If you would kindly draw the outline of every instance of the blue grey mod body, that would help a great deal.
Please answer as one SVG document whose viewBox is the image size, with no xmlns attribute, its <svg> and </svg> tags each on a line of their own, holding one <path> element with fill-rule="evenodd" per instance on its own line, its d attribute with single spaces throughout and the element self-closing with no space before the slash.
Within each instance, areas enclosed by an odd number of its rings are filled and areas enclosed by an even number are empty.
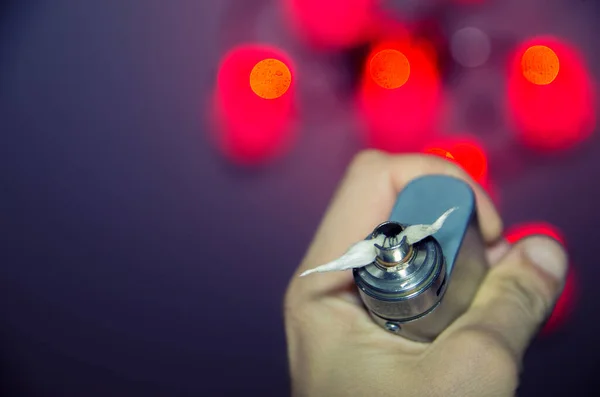
<svg viewBox="0 0 600 397">
<path fill-rule="evenodd" d="M 353 270 L 354 279 L 362 299 L 375 322 L 388 331 L 413 340 L 427 342 L 433 340 L 468 308 L 488 268 L 485 252 L 485 246 L 478 226 L 475 196 L 469 185 L 458 179 L 441 175 L 430 175 L 413 180 L 403 190 L 399 196 L 388 221 L 378 226 L 368 238 L 373 238 L 381 234 L 386 236 L 384 243 L 376 246 L 378 254 L 374 262 L 364 267 Z M 442 228 L 434 235 L 411 246 L 394 238 L 405 226 L 419 224 L 431 224 L 443 213 L 452 207 L 458 207 L 447 219 Z"/>
</svg>

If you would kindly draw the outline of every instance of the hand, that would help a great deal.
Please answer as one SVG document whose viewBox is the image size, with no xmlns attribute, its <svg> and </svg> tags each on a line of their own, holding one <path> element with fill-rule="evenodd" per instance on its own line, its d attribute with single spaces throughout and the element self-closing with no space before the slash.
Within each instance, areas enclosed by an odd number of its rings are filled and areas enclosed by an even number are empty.
<svg viewBox="0 0 600 397">
<path fill-rule="evenodd" d="M 513 396 L 517 387 L 520 365 L 524 352 L 551 310 L 562 289 L 567 266 L 566 254 L 558 243 L 546 237 L 530 237 L 512 246 L 502 240 L 502 222 L 489 197 L 461 168 L 443 159 L 424 155 L 388 155 L 375 151 L 364 151 L 353 161 L 326 214 L 307 253 L 290 284 L 285 299 L 285 321 L 293 396 L 420 396 L 466 397 L 471 396 Z M 425 174 L 444 174 L 460 178 L 468 182 L 475 191 L 481 231 L 487 244 L 491 268 L 469 310 L 448 327 L 432 344 L 414 342 L 386 332 L 374 323 L 362 305 L 353 282 L 351 272 L 324 273 L 298 278 L 301 272 L 339 257 L 352 244 L 368 235 L 376 225 L 387 219 L 398 194 L 410 180 Z"/>
</svg>

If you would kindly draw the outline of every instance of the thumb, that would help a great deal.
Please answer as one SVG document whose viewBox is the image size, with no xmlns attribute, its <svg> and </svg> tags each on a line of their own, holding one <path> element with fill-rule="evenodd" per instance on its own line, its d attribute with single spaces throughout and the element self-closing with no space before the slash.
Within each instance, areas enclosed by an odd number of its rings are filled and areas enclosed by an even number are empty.
<svg viewBox="0 0 600 397">
<path fill-rule="evenodd" d="M 534 236 L 519 241 L 488 273 L 468 311 L 451 326 L 457 334 L 466 329 L 469 334 L 474 331 L 482 334 L 483 338 L 475 338 L 487 342 L 492 342 L 507 349 L 516 360 L 520 360 L 529 343 L 552 310 L 563 288 L 568 263 L 567 254 L 559 243 L 548 237 Z"/>
</svg>

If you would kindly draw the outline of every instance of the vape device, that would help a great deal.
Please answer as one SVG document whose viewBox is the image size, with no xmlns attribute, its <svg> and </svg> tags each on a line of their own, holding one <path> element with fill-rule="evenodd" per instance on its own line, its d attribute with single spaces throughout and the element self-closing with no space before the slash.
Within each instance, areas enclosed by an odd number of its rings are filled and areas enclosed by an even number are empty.
<svg viewBox="0 0 600 397">
<path fill-rule="evenodd" d="M 375 245 L 377 254 L 375 260 L 366 266 L 353 269 L 354 279 L 363 302 L 376 323 L 388 331 L 416 341 L 427 342 L 434 340 L 440 333 L 468 308 L 486 273 L 488 266 L 485 253 L 485 245 L 478 225 L 475 196 L 468 184 L 456 178 L 440 175 L 429 175 L 414 180 L 407 185 L 399 195 L 388 221 L 379 225 L 367 239 L 385 235 L 384 243 Z M 412 245 L 407 244 L 406 239 L 398 240 L 398 235 L 407 225 L 432 224 L 440 214 L 452 207 L 458 207 L 448 218 L 437 233 Z"/>
</svg>

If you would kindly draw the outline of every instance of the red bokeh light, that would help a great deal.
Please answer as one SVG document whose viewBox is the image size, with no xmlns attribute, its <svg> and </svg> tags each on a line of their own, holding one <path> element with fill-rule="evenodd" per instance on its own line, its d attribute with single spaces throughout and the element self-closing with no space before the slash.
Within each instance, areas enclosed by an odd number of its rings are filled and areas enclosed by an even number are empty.
<svg viewBox="0 0 600 397">
<path fill-rule="evenodd" d="M 481 183 L 485 182 L 487 179 L 488 164 L 486 155 L 481 145 L 473 141 L 459 141 L 451 146 L 450 150 L 455 159 L 467 172 L 475 180 Z"/>
<path fill-rule="evenodd" d="M 551 333 L 559 328 L 564 324 L 573 311 L 576 302 L 577 292 L 576 287 L 577 285 L 575 275 L 572 268 L 567 275 L 567 277 L 564 288 L 561 294 L 550 317 L 547 321 L 542 331 L 545 334 Z"/>
<path fill-rule="evenodd" d="M 573 311 L 577 298 L 577 280 L 571 264 L 564 287 L 561 295 L 557 301 L 554 309 L 550 317 L 542 330 L 542 334 L 547 334 L 556 330 L 566 322 Z M 554 226 L 544 222 L 535 222 L 518 225 L 508 230 L 505 234 L 507 241 L 512 244 L 524 238 L 534 235 L 543 235 L 551 237 L 555 239 L 563 245 L 565 245 L 565 240 L 563 234 Z"/>
<path fill-rule="evenodd" d="M 563 234 L 559 229 L 548 223 L 542 222 L 533 222 L 519 225 L 507 230 L 505 237 L 508 242 L 512 244 L 526 237 L 534 235 L 545 235 L 553 238 L 565 246 L 565 240 Z"/>
<path fill-rule="evenodd" d="M 293 115 L 294 73 L 290 59 L 286 54 L 275 48 L 255 45 L 239 46 L 226 54 L 221 63 L 218 74 L 214 105 L 219 124 L 218 142 L 223 151 L 236 162 L 245 163 L 256 163 L 280 154 L 290 143 L 291 135 L 291 123 Z"/>
<path fill-rule="evenodd" d="M 439 101 L 440 88 L 439 77 L 435 61 L 431 55 L 430 49 L 424 41 L 412 42 L 407 39 L 397 41 L 381 42 L 373 47 L 367 59 L 359 94 L 359 106 L 366 125 L 368 146 L 391 152 L 404 152 L 418 150 L 433 134 Z M 374 58 L 380 55 L 384 51 L 403 54 L 399 58 L 408 60 L 408 68 L 402 67 L 397 70 L 409 70 L 406 81 L 401 79 L 402 84 L 391 87 L 376 80 L 377 76 L 386 75 L 380 71 L 373 73 L 372 66 Z"/>
<path fill-rule="evenodd" d="M 434 154 L 457 163 L 476 181 L 485 187 L 488 181 L 488 164 L 487 155 L 481 143 L 474 139 L 461 138 L 457 139 L 448 139 L 445 141 L 439 141 L 429 145 L 423 150 L 426 153 Z"/>
<path fill-rule="evenodd" d="M 320 47 L 335 48 L 349 47 L 365 40 L 369 30 L 372 25 L 378 2 L 377 0 L 284 0 L 284 9 L 298 33 L 306 38 L 315 45 Z"/>
<path fill-rule="evenodd" d="M 595 123 L 594 106 L 594 93 L 590 77 L 582 60 L 574 48 L 554 38 L 545 37 L 532 39 L 522 44 L 517 50 L 511 64 L 508 87 L 509 106 L 519 139 L 525 144 L 535 149 L 546 150 L 567 149 L 586 139 L 592 132 Z"/>
</svg>

